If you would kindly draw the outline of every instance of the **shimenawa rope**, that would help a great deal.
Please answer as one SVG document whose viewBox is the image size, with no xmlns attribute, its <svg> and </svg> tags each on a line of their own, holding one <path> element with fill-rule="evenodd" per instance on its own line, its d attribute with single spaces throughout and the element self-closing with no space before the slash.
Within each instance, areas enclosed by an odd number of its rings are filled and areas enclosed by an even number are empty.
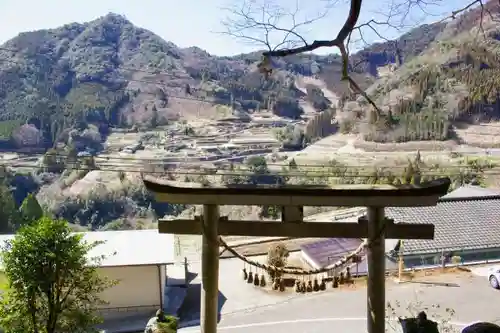
<svg viewBox="0 0 500 333">
<path fill-rule="evenodd" d="M 209 240 L 210 242 L 214 242 L 219 246 L 223 247 L 237 258 L 250 265 L 267 271 L 271 271 L 294 275 L 314 275 L 328 272 L 328 271 L 343 268 L 355 257 L 359 255 L 365 248 L 369 247 L 369 243 L 368 240 L 364 240 L 355 250 L 336 262 L 332 264 L 319 269 L 311 270 L 300 270 L 273 266 L 260 263 L 252 260 L 242 255 L 229 245 L 219 236 L 217 240 Z M 195 218 L 200 220 L 202 227 L 202 232 L 206 235 L 206 231 L 202 216 L 196 216 Z M 384 223 L 380 231 L 378 239 L 385 232 L 386 223 Z"/>
<path fill-rule="evenodd" d="M 227 244 L 220 236 L 218 243 L 237 258 L 252 266 L 268 271 L 272 271 L 279 272 L 284 274 L 299 275 L 312 275 L 324 273 L 334 269 L 342 268 L 351 260 L 356 256 L 360 254 L 367 245 L 367 241 L 364 241 L 357 249 L 336 262 L 332 264 L 319 269 L 311 270 L 300 270 L 273 266 L 260 263 L 247 258 L 239 253 L 234 249 Z"/>
</svg>

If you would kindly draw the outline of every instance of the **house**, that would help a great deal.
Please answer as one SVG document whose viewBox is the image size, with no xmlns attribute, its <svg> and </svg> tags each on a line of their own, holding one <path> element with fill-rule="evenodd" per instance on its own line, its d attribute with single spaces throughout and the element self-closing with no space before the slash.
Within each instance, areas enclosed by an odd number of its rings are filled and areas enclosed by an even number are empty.
<svg viewBox="0 0 500 333">
<path fill-rule="evenodd" d="M 79 152 L 77 153 L 77 157 L 81 158 L 84 157 L 90 157 L 92 156 L 90 152 L 86 151 L 82 151 L 84 152 Z"/>
<path fill-rule="evenodd" d="M 425 266 L 434 266 L 442 263 L 443 258 L 448 263 L 452 257 L 459 257 L 462 263 L 490 260 L 500 260 L 500 234 L 494 231 L 500 229 L 500 191 L 483 188 L 476 186 L 466 185 L 455 190 L 442 197 L 435 206 L 425 207 L 388 207 L 385 211 L 386 216 L 393 219 L 395 223 L 401 222 L 435 224 L 435 236 L 433 240 L 406 240 L 402 241 L 391 239 L 385 241 L 387 257 L 385 266 L 389 270 L 396 270 L 400 251 L 406 268 L 413 268 Z M 362 239 L 332 239 L 321 240 L 301 246 L 301 256 L 303 261 L 313 268 L 317 269 L 331 264 L 353 251 L 361 244 Z M 365 213 L 359 211 L 359 215 L 347 216 L 333 216 L 330 221 L 354 222 Z M 367 274 L 366 258 L 362 255 L 362 261 L 355 268 L 360 276 Z"/>
<path fill-rule="evenodd" d="M 386 209 L 386 216 L 394 219 L 395 223 L 399 222 L 435 224 L 435 236 L 433 240 L 405 240 L 401 246 L 400 242 L 393 243 L 392 250 L 386 242 L 386 249 L 393 257 L 401 251 L 406 267 L 411 267 L 441 264 L 443 258 L 448 262 L 454 257 L 460 258 L 462 263 L 490 260 L 500 260 L 500 234 L 496 232 L 500 227 L 500 193 L 489 189 L 484 189 L 477 186 L 464 186 L 442 197 L 436 206 L 407 208 L 401 207 L 391 207 Z"/>
<path fill-rule="evenodd" d="M 133 154 L 139 150 L 143 150 L 144 148 L 143 144 L 139 142 L 140 143 L 135 143 L 124 147 L 122 151 L 126 153 Z"/>
<path fill-rule="evenodd" d="M 167 276 L 167 266 L 174 264 L 174 235 L 161 234 L 155 229 L 151 230 L 101 231 L 83 233 L 83 240 L 87 242 L 103 242 L 90 251 L 89 258 L 104 256 L 98 269 L 101 274 L 117 281 L 117 285 L 105 290 L 101 297 L 109 303 L 102 306 L 101 311 L 105 318 L 123 315 L 146 313 L 157 310 L 161 306 L 166 307 L 164 300 L 166 292 Z M 0 235 L 0 243 L 12 239 L 15 235 Z"/>
</svg>

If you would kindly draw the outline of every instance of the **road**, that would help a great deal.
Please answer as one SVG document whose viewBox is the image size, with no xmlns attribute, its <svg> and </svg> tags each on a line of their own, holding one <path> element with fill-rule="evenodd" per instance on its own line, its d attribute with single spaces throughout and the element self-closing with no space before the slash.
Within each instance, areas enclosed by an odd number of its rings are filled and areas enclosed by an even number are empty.
<svg viewBox="0 0 500 333">
<path fill-rule="evenodd" d="M 222 309 L 222 319 L 219 325 L 219 331 L 224 332 L 253 333 L 257 330 L 261 333 L 298 333 L 321 332 L 342 332 L 359 333 L 366 332 L 366 289 L 361 287 L 356 290 L 337 291 L 331 290 L 322 293 L 301 295 L 297 297 L 284 299 L 278 303 L 270 304 L 228 313 Z M 476 276 L 452 276 L 446 275 L 445 281 L 456 286 L 442 286 L 411 283 L 398 285 L 388 281 L 387 290 L 387 301 L 393 304 L 397 301 L 401 301 L 401 306 L 397 308 L 395 316 L 404 316 L 410 312 L 406 309 L 408 304 L 419 305 L 418 310 L 438 304 L 441 309 L 431 309 L 427 311 L 429 316 L 435 319 L 443 318 L 447 307 L 454 309 L 456 313 L 451 318 L 451 322 L 458 333 L 464 325 L 481 320 L 500 323 L 500 313 L 495 303 L 491 303 L 494 297 L 499 297 L 500 292 L 489 287 L 485 278 Z M 393 321 L 389 321 L 388 332 L 396 332 L 400 331 Z M 199 327 L 180 329 L 180 332 L 189 333 L 199 332 Z M 255 290 L 256 298 L 261 291 Z"/>
</svg>

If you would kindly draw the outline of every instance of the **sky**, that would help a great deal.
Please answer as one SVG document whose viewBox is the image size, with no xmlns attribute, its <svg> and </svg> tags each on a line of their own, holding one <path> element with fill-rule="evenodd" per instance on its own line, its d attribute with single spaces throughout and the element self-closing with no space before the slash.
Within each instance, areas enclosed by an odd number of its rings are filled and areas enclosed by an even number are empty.
<svg viewBox="0 0 500 333">
<path fill-rule="evenodd" d="M 231 37 L 222 33 L 227 30 L 221 22 L 228 17 L 233 17 L 225 8 L 240 8 L 245 0 L 92 0 L 78 1 L 74 0 L 0 0 L 0 45 L 21 32 L 53 28 L 69 23 L 90 21 L 111 12 L 122 15 L 136 25 L 152 31 L 166 40 L 170 41 L 181 47 L 197 46 L 215 55 L 233 55 L 263 49 L 263 45 L 245 42 L 240 38 Z M 432 0 L 438 4 L 427 8 L 427 14 L 416 9 L 404 21 L 407 26 L 401 31 L 384 27 L 379 29 L 385 38 L 394 38 L 418 23 L 432 23 L 473 1 L 471 0 Z M 330 39 L 336 35 L 348 12 L 348 0 L 337 0 L 337 4 L 329 9 L 327 15 L 315 23 L 301 28 L 300 32 L 309 41 L 316 39 Z M 274 4 L 290 13 L 297 7 L 301 9 L 294 18 L 299 22 L 317 17 L 325 12 L 326 0 L 272 0 Z M 384 21 L 390 7 L 387 0 L 365 0 L 359 23 L 374 19 Z M 366 27 L 363 31 L 366 42 L 370 43 L 381 39 Z M 291 16 L 286 14 L 279 22 L 279 28 L 290 28 Z M 268 6 L 271 0 L 246 0 L 256 8 L 261 8 L 264 1 Z M 259 38 L 263 36 L 254 30 L 245 35 Z M 320 54 L 331 53 L 331 49 L 317 51 Z M 365 43 L 358 43 L 352 48 L 361 48 Z M 272 40 L 276 43 L 281 36 L 275 35 Z M 402 2 L 406 0 L 391 0 Z M 255 18 L 261 18 L 260 13 Z"/>
</svg>

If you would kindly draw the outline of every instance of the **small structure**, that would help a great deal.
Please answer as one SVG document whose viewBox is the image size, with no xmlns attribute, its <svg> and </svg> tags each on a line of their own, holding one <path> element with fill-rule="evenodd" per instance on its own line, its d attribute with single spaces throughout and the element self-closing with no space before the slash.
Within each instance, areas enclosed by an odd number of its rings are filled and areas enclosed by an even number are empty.
<svg viewBox="0 0 500 333">
<path fill-rule="evenodd" d="M 139 142 L 140 143 L 135 143 L 124 147 L 122 151 L 125 153 L 133 154 L 139 150 L 145 149 L 144 148 L 143 144 Z"/>
<path fill-rule="evenodd" d="M 100 231 L 83 233 L 83 240 L 90 243 L 95 242 L 104 242 L 93 249 L 89 254 L 89 258 L 100 256 L 106 256 L 99 268 L 99 272 L 103 275 L 118 281 L 117 285 L 105 290 L 101 296 L 109 303 L 101 308 L 102 313 L 105 318 L 127 315 L 153 312 L 164 305 L 164 299 L 167 271 L 167 266 L 174 263 L 174 246 L 173 235 L 158 234 L 157 230 L 130 230 L 128 231 Z M 0 235 L 0 243 L 12 239 L 15 235 Z"/>
<path fill-rule="evenodd" d="M 349 185 L 336 187 L 279 185 L 272 186 L 252 185 L 230 185 L 219 187 L 175 187 L 169 182 L 146 176 L 144 180 L 145 187 L 154 193 L 157 200 L 171 203 L 204 205 L 203 217 L 197 217 L 191 220 L 177 220 L 159 221 L 159 233 L 190 234 L 202 234 L 202 254 L 201 331 L 205 333 L 217 333 L 219 262 L 219 235 L 266 236 L 306 237 L 367 238 L 366 248 L 368 265 L 367 297 L 367 327 L 369 333 L 385 333 L 385 238 L 406 239 L 432 239 L 434 235 L 434 225 L 398 223 L 384 217 L 384 208 L 388 206 L 405 207 L 435 205 L 440 197 L 448 191 L 450 180 L 445 178 L 418 185 Z M 303 206 L 336 206 L 353 207 L 366 206 L 368 210 L 367 218 L 359 218 L 358 223 L 303 222 Z M 219 215 L 219 205 L 273 205 L 280 206 L 282 211 L 282 223 L 258 221 L 231 221 Z M 335 263 L 334 268 L 347 263 L 343 260 L 339 263 Z"/>
<path fill-rule="evenodd" d="M 77 157 L 81 158 L 84 157 L 91 157 L 92 155 L 91 153 L 87 151 L 82 151 L 84 152 L 79 152 L 77 153 Z"/>
<path fill-rule="evenodd" d="M 310 266 L 315 269 L 326 267 L 335 262 L 336 262 L 350 253 L 356 250 L 362 243 L 362 239 L 350 238 L 330 238 L 310 243 L 300 246 L 302 259 Z"/>
<path fill-rule="evenodd" d="M 309 266 L 314 269 L 320 269 L 328 266 L 347 256 L 349 254 L 353 252 L 362 244 L 363 240 L 350 238 L 330 238 L 306 244 L 300 247 L 302 260 Z M 368 273 L 368 264 L 366 254 L 364 251 L 360 254 L 360 262 L 350 264 L 352 277 L 366 276 Z M 386 271 L 396 271 L 397 267 L 396 263 L 386 256 L 385 263 Z M 332 276 L 337 272 L 329 271 L 327 276 Z"/>
<path fill-rule="evenodd" d="M 167 265 L 174 264 L 174 244 L 173 235 L 166 236 L 159 234 L 154 230 L 130 230 L 126 231 L 110 231 L 88 232 L 84 233 L 84 240 L 90 242 L 101 241 L 106 242 L 94 248 L 90 256 L 104 255 L 108 257 L 102 261 L 99 269 L 102 274 L 118 281 L 117 285 L 104 291 L 103 298 L 110 303 L 103 307 L 103 313 L 110 315 L 120 312 L 125 308 L 129 312 L 139 312 L 155 310 L 164 306 L 164 298 L 167 275 Z"/>
</svg>

